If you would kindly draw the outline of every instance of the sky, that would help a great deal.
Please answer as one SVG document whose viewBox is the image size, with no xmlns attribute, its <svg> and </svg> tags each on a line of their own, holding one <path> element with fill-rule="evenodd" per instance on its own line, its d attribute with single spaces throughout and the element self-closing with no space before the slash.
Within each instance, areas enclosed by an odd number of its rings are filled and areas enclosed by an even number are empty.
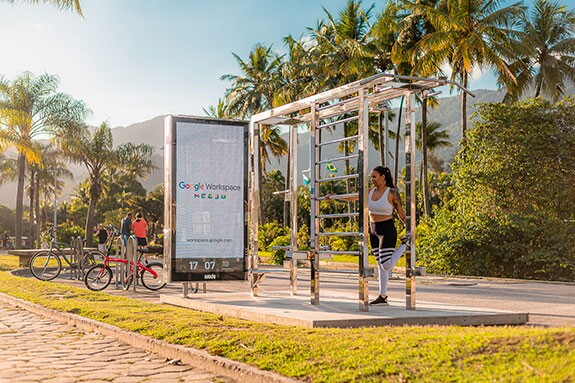
<svg viewBox="0 0 575 383">
<path fill-rule="evenodd" d="M 318 19 L 325 18 L 323 7 L 336 16 L 348 0 L 81 0 L 84 18 L 70 11 L 61 11 L 50 5 L 10 4 L 0 0 L 0 33 L 2 44 L 2 56 L 0 60 L 0 75 L 10 80 L 27 70 L 37 75 L 45 73 L 59 76 L 60 82 L 59 90 L 85 102 L 93 113 L 87 122 L 94 126 L 106 121 L 113 127 L 125 126 L 166 114 L 205 115 L 202 108 L 217 104 L 229 83 L 219 80 L 223 74 L 240 74 L 232 52 L 245 59 L 256 43 L 271 44 L 278 53 L 285 53 L 282 38 L 290 34 L 296 38 L 306 34 L 306 27 L 313 26 Z M 495 89 L 496 85 L 490 73 L 475 72 L 470 89 Z M 573 8 L 575 0 L 562 0 L 563 4 Z M 377 1 L 376 14 L 383 8 L 383 1 Z M 364 8 L 374 2 L 364 1 Z"/>
</svg>

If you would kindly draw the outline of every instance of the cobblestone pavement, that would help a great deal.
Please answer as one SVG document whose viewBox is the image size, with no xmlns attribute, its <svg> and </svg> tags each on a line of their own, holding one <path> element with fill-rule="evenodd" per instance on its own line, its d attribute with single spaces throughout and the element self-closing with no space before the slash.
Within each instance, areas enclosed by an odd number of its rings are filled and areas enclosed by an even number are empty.
<svg viewBox="0 0 575 383">
<path fill-rule="evenodd" d="M 56 383 L 72 383 L 79 382 L 102 383 L 106 382 L 119 383 L 151 382 L 158 383 L 195 382 L 218 382 L 223 383 L 234 382 L 230 378 L 222 377 L 190 365 L 182 364 L 177 360 L 168 360 L 156 354 L 151 354 L 144 350 L 132 347 L 113 338 L 96 333 L 85 333 L 66 325 L 60 324 L 24 310 L 0 302 L 0 383 L 27 382 Z"/>
</svg>

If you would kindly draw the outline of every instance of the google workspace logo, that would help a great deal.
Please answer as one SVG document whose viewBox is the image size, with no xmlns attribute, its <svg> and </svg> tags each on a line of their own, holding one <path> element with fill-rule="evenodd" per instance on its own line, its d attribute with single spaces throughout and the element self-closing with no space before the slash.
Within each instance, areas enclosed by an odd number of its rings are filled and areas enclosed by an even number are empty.
<svg viewBox="0 0 575 383">
<path fill-rule="evenodd" d="M 194 190 L 193 198 L 196 199 L 222 200 L 226 200 L 227 196 L 226 194 L 216 193 L 211 193 L 201 192 L 207 189 L 211 189 L 210 185 L 203 184 L 201 183 L 197 183 L 192 185 L 182 181 L 178 183 L 178 187 L 183 190 Z"/>
</svg>

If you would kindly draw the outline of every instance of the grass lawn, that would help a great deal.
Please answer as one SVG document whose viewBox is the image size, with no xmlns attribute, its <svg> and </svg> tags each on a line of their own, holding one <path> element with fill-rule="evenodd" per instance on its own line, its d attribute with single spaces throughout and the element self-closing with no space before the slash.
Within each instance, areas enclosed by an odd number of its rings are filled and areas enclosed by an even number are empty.
<svg viewBox="0 0 575 383">
<path fill-rule="evenodd" d="M 568 328 L 494 327 L 467 327 L 445 326 L 413 327 L 378 327 L 355 329 L 310 329 L 264 324 L 199 312 L 183 308 L 148 303 L 57 283 L 13 276 L 6 271 L 17 267 L 17 257 L 0 255 L 0 291 L 50 308 L 73 313 L 176 344 L 186 345 L 284 375 L 312 382 L 575 382 L 575 329 Z"/>
</svg>

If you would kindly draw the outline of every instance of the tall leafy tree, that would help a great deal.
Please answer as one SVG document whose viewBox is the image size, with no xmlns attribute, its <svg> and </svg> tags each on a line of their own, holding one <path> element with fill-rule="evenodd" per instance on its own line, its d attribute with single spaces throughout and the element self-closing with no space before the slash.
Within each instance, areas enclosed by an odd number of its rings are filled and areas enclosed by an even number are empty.
<svg viewBox="0 0 575 383">
<path fill-rule="evenodd" d="M 520 30 L 517 36 L 517 49 L 519 56 L 518 60 L 513 64 L 518 72 L 516 85 L 509 88 L 505 101 L 514 101 L 532 89 L 535 97 L 542 95 L 548 97 L 554 101 L 565 95 L 565 80 L 575 81 L 575 11 L 569 10 L 558 2 L 546 0 L 536 0 L 532 9 L 520 19 Z"/>
<path fill-rule="evenodd" d="M 236 75 L 228 74 L 221 76 L 221 80 L 231 81 L 231 86 L 226 92 L 227 113 L 231 116 L 245 119 L 254 114 L 273 107 L 275 94 L 281 87 L 281 81 L 280 70 L 282 57 L 274 53 L 271 46 L 266 47 L 258 43 L 249 54 L 249 58 L 245 61 L 236 54 L 232 53 L 238 64 L 242 75 Z M 280 157 L 287 154 L 287 142 L 280 136 L 279 127 L 270 125 L 261 125 L 260 136 L 260 163 L 258 176 L 261 181 L 265 173 L 266 163 L 269 163 L 271 157 Z M 260 223 L 264 220 L 260 214 Z"/>
<path fill-rule="evenodd" d="M 230 118 L 230 117 L 227 112 L 226 107 L 225 100 L 219 99 L 217 105 L 211 105 L 206 109 L 207 108 L 202 108 L 205 114 L 210 117 L 217 118 Z"/>
<path fill-rule="evenodd" d="M 449 64 L 451 72 L 451 80 L 458 82 L 467 89 L 473 68 L 494 69 L 498 74 L 500 83 L 510 87 L 516 83 L 516 78 L 505 58 L 513 55 L 510 32 L 514 21 L 523 15 L 525 9 L 519 2 L 502 8 L 502 0 L 439 0 L 436 5 L 409 3 L 409 7 L 415 14 L 420 15 L 432 25 L 434 31 L 424 36 L 416 45 L 412 52 L 413 72 L 421 76 L 429 76 L 443 73 L 442 65 Z M 467 93 L 461 92 L 462 101 L 461 108 L 462 144 L 465 144 L 467 127 Z"/>
<path fill-rule="evenodd" d="M 35 77 L 31 72 L 25 72 L 12 81 L 0 79 L 0 132 L 0 149 L 9 146 L 15 147 L 18 152 L 18 179 L 16 201 L 16 223 L 15 227 L 16 247 L 20 248 L 22 233 L 24 185 L 26 163 L 40 163 L 39 148 L 33 143 L 36 139 L 43 136 L 54 137 L 69 135 L 81 125 L 90 112 L 84 103 L 57 91 L 59 81 L 56 76 L 46 74 Z"/>
<path fill-rule="evenodd" d="M 7 181 L 16 179 L 17 175 L 16 171 L 15 171 L 17 163 L 16 159 L 8 157 L 3 153 L 0 153 L 0 185 Z"/>
<path fill-rule="evenodd" d="M 417 148 L 422 151 L 421 176 L 420 178 L 423 192 L 424 212 L 425 215 L 429 215 L 430 210 L 429 206 L 430 202 L 428 175 L 428 152 L 432 152 L 436 149 L 444 147 L 448 147 L 452 146 L 447 130 L 441 130 L 442 127 L 440 123 L 433 121 L 425 124 L 425 144 L 424 141 L 424 126 L 423 122 L 418 122 L 416 125 L 416 133 L 417 131 L 416 144 Z"/>
<path fill-rule="evenodd" d="M 558 279 L 573 280 L 575 272 L 575 225 L 569 223 L 575 216 L 575 153 L 575 99 L 569 97 L 555 104 L 541 98 L 529 99 L 510 105 L 501 103 L 481 104 L 478 109 L 476 122 L 469 136 L 469 144 L 464 155 L 459 155 L 453 166 L 453 198 L 437 211 L 429 226 L 424 223 L 418 230 L 418 244 L 420 258 L 432 271 L 457 274 L 546 279 Z"/>
<path fill-rule="evenodd" d="M 146 144 L 137 145 L 132 143 L 126 143 L 114 148 L 112 134 L 108 124 L 104 122 L 92 132 L 85 127 L 81 133 L 64 137 L 61 141 L 65 155 L 73 161 L 84 165 L 88 171 L 88 194 L 89 202 L 85 225 L 86 242 L 88 246 L 93 245 L 93 229 L 95 225 L 94 212 L 102 193 L 103 185 L 102 180 L 105 175 L 115 170 L 119 170 L 135 177 L 145 177 L 154 167 L 150 158 L 153 153 L 153 147 Z"/>
</svg>

